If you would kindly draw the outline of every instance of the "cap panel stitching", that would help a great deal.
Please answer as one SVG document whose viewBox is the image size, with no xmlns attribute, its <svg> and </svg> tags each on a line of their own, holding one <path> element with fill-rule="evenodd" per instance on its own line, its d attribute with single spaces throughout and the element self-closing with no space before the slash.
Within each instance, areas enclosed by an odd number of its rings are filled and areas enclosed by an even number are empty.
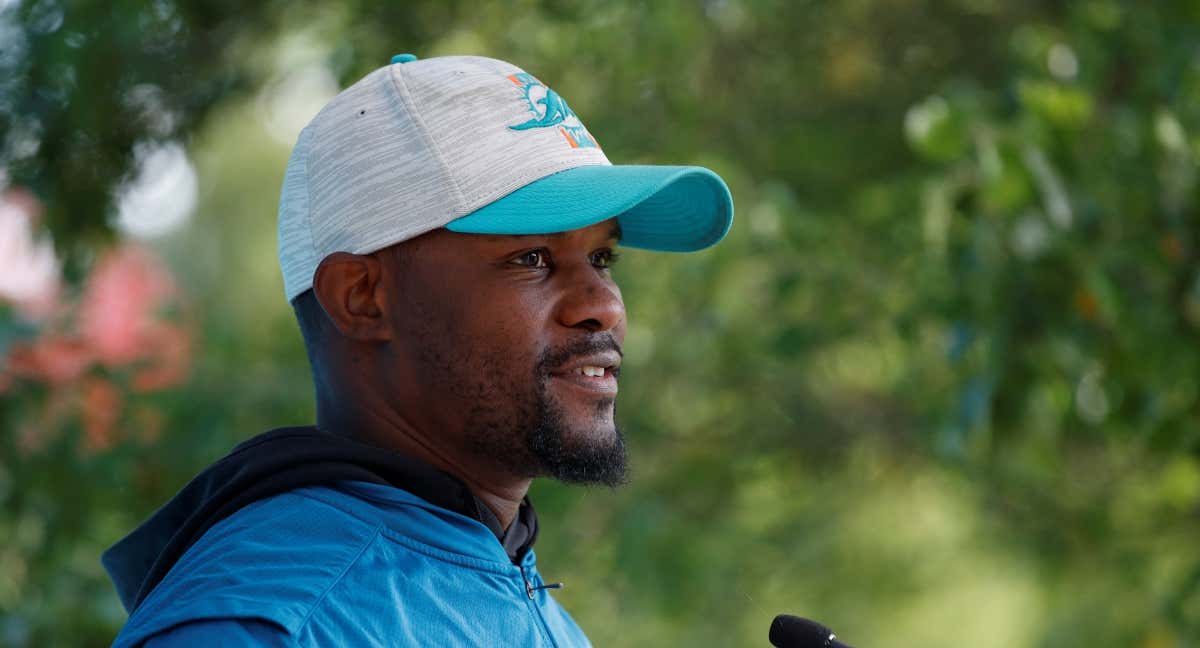
<svg viewBox="0 0 1200 648">
<path fill-rule="evenodd" d="M 309 287 L 303 290 L 312 288 L 315 282 L 315 273 L 319 264 L 316 240 L 312 227 L 312 216 L 313 206 L 310 175 L 312 150 L 315 142 L 314 133 L 308 132 L 310 127 L 306 127 L 302 133 L 306 140 L 306 149 L 304 159 L 304 167 L 303 174 L 305 186 L 305 220 L 308 230 L 311 253 L 309 263 L 312 267 L 305 282 Z"/>
<path fill-rule="evenodd" d="M 457 203 L 451 212 L 459 215 L 465 207 L 465 198 L 456 178 L 451 172 L 445 157 L 430 132 L 419 110 L 403 76 L 399 70 L 389 70 L 389 76 L 398 95 L 408 108 L 412 117 L 418 124 L 421 136 L 426 142 L 439 163 L 453 190 Z"/>
</svg>

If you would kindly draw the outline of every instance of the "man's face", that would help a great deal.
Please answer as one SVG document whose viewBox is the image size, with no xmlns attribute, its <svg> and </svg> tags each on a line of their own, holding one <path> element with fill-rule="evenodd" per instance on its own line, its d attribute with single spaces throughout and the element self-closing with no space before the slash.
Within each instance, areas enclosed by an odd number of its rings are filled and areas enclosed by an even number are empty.
<svg viewBox="0 0 1200 648">
<path fill-rule="evenodd" d="M 622 297 L 609 271 L 619 235 L 615 219 L 589 227 L 553 235 L 499 236 L 460 234 L 441 229 L 382 252 L 387 308 L 395 330 L 384 359 L 398 374 L 391 393 L 420 411 L 400 413 L 465 452 L 509 474 L 523 477 L 548 476 L 571 482 L 614 484 L 624 480 L 625 444 L 615 422 L 615 396 L 626 323 Z"/>
</svg>

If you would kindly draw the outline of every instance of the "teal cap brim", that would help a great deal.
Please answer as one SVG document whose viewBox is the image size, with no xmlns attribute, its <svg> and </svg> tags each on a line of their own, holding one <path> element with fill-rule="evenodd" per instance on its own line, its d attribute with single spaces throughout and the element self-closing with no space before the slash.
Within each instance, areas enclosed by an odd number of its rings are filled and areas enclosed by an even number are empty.
<svg viewBox="0 0 1200 648">
<path fill-rule="evenodd" d="M 721 177 L 706 168 L 681 166 L 595 165 L 578 167 L 547 176 L 518 189 L 508 195 L 446 225 L 447 230 L 465 233 L 517 235 L 556 233 L 585 227 L 616 217 L 622 229 L 621 245 L 660 251 L 687 252 L 706 248 L 720 241 L 730 229 L 733 218 L 732 196 Z"/>
</svg>

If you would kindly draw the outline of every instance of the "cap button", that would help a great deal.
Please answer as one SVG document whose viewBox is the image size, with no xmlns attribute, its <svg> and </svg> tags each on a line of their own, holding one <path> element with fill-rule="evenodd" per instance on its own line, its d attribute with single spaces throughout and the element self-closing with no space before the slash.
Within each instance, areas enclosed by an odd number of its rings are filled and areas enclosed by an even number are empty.
<svg viewBox="0 0 1200 648">
<path fill-rule="evenodd" d="M 404 63 L 412 62 L 417 60 L 419 58 L 417 56 L 410 53 L 402 53 L 393 56 L 390 60 L 391 64 Z"/>
</svg>

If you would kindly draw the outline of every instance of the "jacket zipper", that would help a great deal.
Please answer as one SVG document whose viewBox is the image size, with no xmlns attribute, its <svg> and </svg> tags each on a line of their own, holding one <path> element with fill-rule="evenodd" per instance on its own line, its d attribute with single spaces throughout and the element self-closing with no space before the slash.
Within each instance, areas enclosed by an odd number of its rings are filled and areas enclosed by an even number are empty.
<svg viewBox="0 0 1200 648">
<path fill-rule="evenodd" d="M 520 567 L 520 568 L 525 587 L 526 593 L 530 600 L 535 599 L 535 591 L 546 589 L 562 589 L 565 585 L 561 582 L 551 583 L 538 586 L 533 585 L 532 581 L 528 577 L 523 566 Z"/>
<path fill-rule="evenodd" d="M 526 594 L 528 598 L 532 613 L 537 617 L 544 634 L 552 646 L 558 646 L 558 642 L 551 631 L 543 615 L 540 607 L 535 601 L 536 591 L 544 589 L 559 589 L 563 587 L 563 583 L 555 583 L 538 586 L 533 584 L 526 571 L 523 565 L 519 567 Z"/>
<path fill-rule="evenodd" d="M 522 578 L 524 582 L 526 593 L 529 599 L 532 600 L 535 598 L 535 590 L 531 581 L 528 576 L 523 565 L 521 568 Z"/>
</svg>

